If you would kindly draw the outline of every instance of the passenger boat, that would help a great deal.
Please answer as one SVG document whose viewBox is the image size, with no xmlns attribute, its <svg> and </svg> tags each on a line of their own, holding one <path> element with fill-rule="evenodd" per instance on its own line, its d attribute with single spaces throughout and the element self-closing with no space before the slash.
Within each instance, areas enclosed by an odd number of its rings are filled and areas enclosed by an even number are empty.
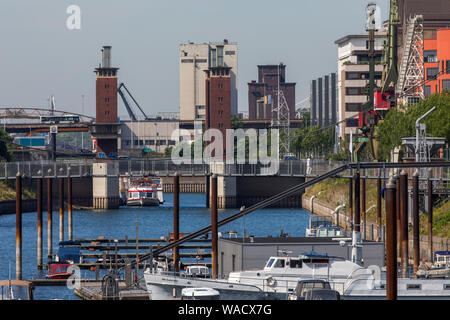
<svg viewBox="0 0 450 320">
<path fill-rule="evenodd" d="M 145 178 L 141 179 L 131 179 L 128 188 L 127 193 L 127 197 L 126 202 L 127 206 L 158 206 L 164 202 L 163 195 L 161 180 L 158 178 Z"/>
<path fill-rule="evenodd" d="M 173 288 L 180 292 L 182 288 L 191 287 L 209 287 L 219 291 L 222 299 L 226 300 L 231 299 L 287 299 L 289 294 L 294 292 L 299 280 L 306 279 L 326 279 L 332 282 L 339 282 L 342 287 L 351 272 L 361 268 L 357 264 L 339 257 L 332 257 L 311 251 L 295 257 L 277 256 L 270 257 L 263 269 L 237 272 L 231 272 L 227 279 L 217 279 L 194 277 L 190 277 L 183 274 L 175 274 L 170 271 L 163 271 L 157 268 L 148 268 L 143 272 L 147 289 L 153 300 L 162 300 L 169 299 L 173 294 Z"/>
<path fill-rule="evenodd" d="M 73 265 L 74 264 L 64 263 L 53 263 L 49 264 L 49 272 L 46 276 L 46 278 L 51 279 L 68 279 L 73 273 L 74 272 L 69 270 L 69 267 Z"/>
</svg>

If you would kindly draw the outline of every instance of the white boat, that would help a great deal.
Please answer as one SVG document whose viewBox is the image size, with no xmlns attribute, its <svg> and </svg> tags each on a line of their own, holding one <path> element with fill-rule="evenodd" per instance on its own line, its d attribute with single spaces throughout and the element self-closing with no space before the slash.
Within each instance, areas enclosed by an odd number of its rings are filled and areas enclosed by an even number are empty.
<svg viewBox="0 0 450 320">
<path fill-rule="evenodd" d="M 127 206 L 158 206 L 164 202 L 163 197 L 162 186 L 160 178 L 144 178 L 142 179 L 132 179 L 129 184 L 127 192 L 127 197 L 126 202 Z"/>
<path fill-rule="evenodd" d="M 385 274 L 376 266 L 365 268 L 357 264 L 339 257 L 333 257 L 310 252 L 301 254 L 297 257 L 277 256 L 270 257 L 264 268 L 259 270 L 232 272 L 227 279 L 214 279 L 206 277 L 197 277 L 183 273 L 179 274 L 158 268 L 148 268 L 143 272 L 150 299 L 157 300 L 163 300 L 170 299 L 173 295 L 173 288 L 178 296 L 183 288 L 196 287 L 212 288 L 220 292 L 221 300 L 237 300 L 286 299 L 294 292 L 299 280 L 326 280 L 330 285 L 332 289 L 337 291 L 342 299 L 386 299 L 386 285 Z M 432 280 L 426 279 L 398 278 L 398 299 L 450 299 L 450 280 Z"/>
<path fill-rule="evenodd" d="M 217 289 L 220 293 L 221 299 L 287 299 L 289 294 L 294 291 L 299 280 L 306 279 L 326 279 L 341 288 L 348 279 L 348 275 L 361 267 L 357 264 L 339 257 L 333 257 L 312 252 L 308 252 L 297 257 L 279 256 L 270 257 L 264 268 L 259 270 L 232 272 L 227 279 L 216 279 L 191 277 L 184 274 L 177 274 L 167 271 L 162 271 L 157 268 L 147 268 L 144 272 L 146 286 L 151 299 L 156 300 L 163 300 L 171 298 L 173 294 L 173 287 L 178 292 L 187 287 L 207 287 Z"/>
<path fill-rule="evenodd" d="M 341 237 L 345 236 L 345 230 L 337 226 L 333 225 L 331 218 L 321 216 L 311 215 L 310 217 L 309 226 L 306 230 L 306 237 Z"/>
</svg>

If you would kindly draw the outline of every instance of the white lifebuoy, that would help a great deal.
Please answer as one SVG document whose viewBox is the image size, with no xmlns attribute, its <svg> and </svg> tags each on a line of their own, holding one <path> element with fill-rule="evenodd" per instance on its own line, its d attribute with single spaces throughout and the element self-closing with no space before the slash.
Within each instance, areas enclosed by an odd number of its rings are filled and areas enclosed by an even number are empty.
<svg viewBox="0 0 450 320">
<path fill-rule="evenodd" d="M 276 285 L 276 280 L 271 276 L 267 278 L 266 281 L 266 282 L 268 286 L 272 286 Z"/>
</svg>

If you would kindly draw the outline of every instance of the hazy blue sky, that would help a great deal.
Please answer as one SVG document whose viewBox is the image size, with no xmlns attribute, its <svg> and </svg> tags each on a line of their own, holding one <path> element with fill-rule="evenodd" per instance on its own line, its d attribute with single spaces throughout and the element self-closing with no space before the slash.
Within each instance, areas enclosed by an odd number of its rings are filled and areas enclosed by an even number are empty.
<svg viewBox="0 0 450 320">
<path fill-rule="evenodd" d="M 229 40 L 238 43 L 239 85 L 239 111 L 248 111 L 247 83 L 257 78 L 257 65 L 282 62 L 287 65 L 286 76 L 288 82 L 297 82 L 296 101 L 309 96 L 309 80 L 337 70 L 337 47 L 333 41 L 348 34 L 364 32 L 365 22 L 365 7 L 369 1 L 353 0 L 225 0 L 156 1 L 142 0 L 38 0 L 2 0 L 0 6 L 0 106 L 26 106 L 47 107 L 49 96 L 55 95 L 57 108 L 81 113 L 81 94 L 85 95 L 85 113 L 93 115 L 95 111 L 95 76 L 93 71 L 100 61 L 100 50 L 102 45 L 112 45 L 112 65 L 119 67 L 119 81 L 124 82 L 147 113 L 153 114 L 159 111 L 179 111 L 179 80 L 178 45 L 187 41 L 202 42 Z M 66 9 L 71 3 L 81 7 L 81 30 L 70 30 L 66 28 L 67 13 Z M 387 19 L 389 0 L 374 1 L 381 6 L 383 20 Z M 126 115 L 125 107 L 119 101 L 119 115 Z"/>
</svg>

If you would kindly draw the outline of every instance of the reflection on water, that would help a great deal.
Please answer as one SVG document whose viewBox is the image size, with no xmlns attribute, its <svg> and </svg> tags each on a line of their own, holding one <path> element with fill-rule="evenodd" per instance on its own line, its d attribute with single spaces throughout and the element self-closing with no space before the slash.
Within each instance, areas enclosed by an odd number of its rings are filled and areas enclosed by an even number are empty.
<svg viewBox="0 0 450 320">
<path fill-rule="evenodd" d="M 159 207 L 125 207 L 115 210 L 95 210 L 91 211 L 73 210 L 73 230 L 74 238 L 83 238 L 92 239 L 101 236 L 108 238 L 136 238 L 136 223 L 139 238 L 159 238 L 167 235 L 173 228 L 172 210 L 173 202 L 172 194 L 168 193 L 165 196 L 165 204 Z M 246 235 L 261 236 L 278 236 L 281 229 L 292 236 L 304 236 L 309 220 L 309 212 L 299 209 L 274 209 L 257 210 L 245 217 L 245 229 Z M 180 233 L 193 232 L 210 225 L 210 210 L 205 207 L 205 194 L 191 194 L 181 193 L 180 198 Z M 36 213 L 24 213 L 22 218 L 23 260 L 22 270 L 24 279 L 45 277 L 46 271 L 38 271 L 36 266 L 37 258 L 37 251 L 36 246 L 37 232 L 36 228 L 37 218 Z M 15 215 L 0 215 L 0 240 L 2 244 L 0 248 L 0 279 L 8 279 L 8 260 L 11 265 L 11 275 L 15 278 Z M 65 287 L 37 287 L 34 291 L 34 299 L 77 299 L 72 290 Z M 238 236 L 242 236 L 243 224 L 242 218 L 219 228 L 219 231 L 237 231 Z M 47 252 L 47 212 L 43 213 L 43 248 L 44 262 L 46 262 Z M 58 213 L 54 210 L 53 217 L 53 249 L 56 250 L 58 245 Z M 239 209 L 219 210 L 219 221 L 237 212 Z M 92 271 L 82 270 L 80 276 L 91 278 L 95 276 Z M 65 240 L 68 239 L 67 221 L 65 227 Z"/>
</svg>

